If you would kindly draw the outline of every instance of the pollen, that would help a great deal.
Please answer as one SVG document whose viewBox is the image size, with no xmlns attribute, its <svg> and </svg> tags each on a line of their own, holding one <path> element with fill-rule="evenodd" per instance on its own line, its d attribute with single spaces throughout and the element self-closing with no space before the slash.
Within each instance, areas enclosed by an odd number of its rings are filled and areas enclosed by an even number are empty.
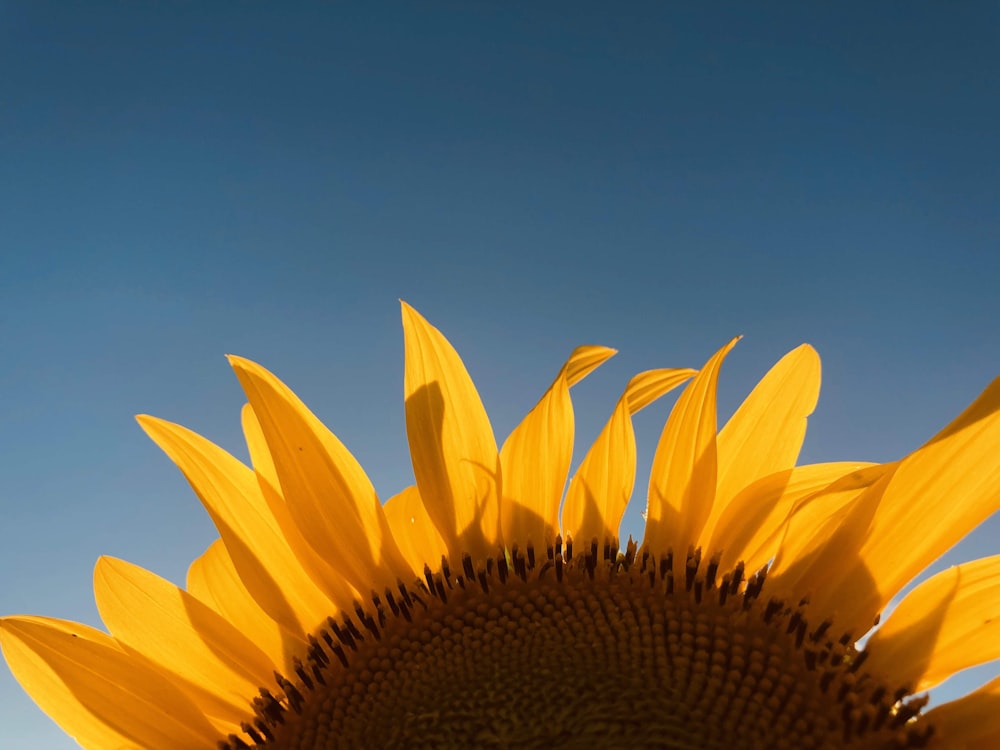
<svg viewBox="0 0 1000 750">
<path fill-rule="evenodd" d="M 433 749 L 451 748 L 576 750 L 629 747 L 686 750 L 739 750 L 755 748 L 923 748 L 932 731 L 919 720 L 920 699 L 907 700 L 903 687 L 882 684 L 864 672 L 865 653 L 853 648 L 851 634 L 836 634 L 828 620 L 811 627 L 803 610 L 766 597 L 766 570 L 744 579 L 742 567 L 720 576 L 716 558 L 703 565 L 699 551 L 691 550 L 679 565 L 669 553 L 658 560 L 629 541 L 626 551 L 593 542 L 582 555 L 558 543 L 537 561 L 532 548 L 493 558 L 477 569 L 466 556 L 459 572 L 443 561 L 438 574 L 427 568 L 424 581 L 374 595 L 351 616 L 332 617 L 314 640 L 294 679 L 278 676 L 284 695 L 263 691 L 255 702 L 256 720 L 243 737 L 231 736 L 223 748 L 267 747 L 277 750 L 330 750 L 342 748 Z"/>
</svg>

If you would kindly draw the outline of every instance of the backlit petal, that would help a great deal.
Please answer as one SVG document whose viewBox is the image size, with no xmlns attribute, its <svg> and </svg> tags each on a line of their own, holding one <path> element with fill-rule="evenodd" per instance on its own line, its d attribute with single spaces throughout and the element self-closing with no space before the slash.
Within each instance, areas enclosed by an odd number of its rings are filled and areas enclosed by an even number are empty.
<svg viewBox="0 0 1000 750">
<path fill-rule="evenodd" d="M 302 637 L 328 616 L 332 607 L 330 599 L 319 589 L 294 556 L 260 491 L 255 473 L 219 447 L 181 426 L 148 416 L 139 416 L 138 421 L 147 433 L 181 469 L 212 518 L 244 584 L 264 611 L 295 634 Z"/>
<path fill-rule="evenodd" d="M 835 616 L 839 627 L 860 636 L 874 624 L 874 616 L 860 621 L 844 615 L 851 607 L 850 598 L 870 596 L 873 581 L 862 582 L 864 587 L 843 600 L 816 605 L 841 570 L 855 559 L 856 551 L 862 543 L 880 498 L 899 464 L 884 464 L 862 469 L 838 480 L 823 490 L 801 500 L 793 509 L 787 524 L 781 530 L 781 539 L 768 579 L 768 587 L 773 596 L 796 600 L 809 600 L 817 611 Z"/>
<path fill-rule="evenodd" d="M 414 577 L 423 578 L 425 566 L 429 566 L 433 569 L 439 566 L 443 555 L 447 555 L 447 547 L 428 515 L 417 486 L 410 486 L 388 500 L 385 505 L 385 514 L 395 539 L 402 553 L 411 567 Z"/>
<path fill-rule="evenodd" d="M 391 585 L 407 568 L 390 534 L 381 505 L 370 481 L 358 462 L 342 444 L 279 379 L 259 365 L 239 357 L 230 357 L 230 361 L 260 424 L 279 480 L 281 493 L 292 517 L 310 545 L 324 556 L 356 588 L 363 592 Z"/>
<path fill-rule="evenodd" d="M 956 419 L 921 448 L 901 461 L 891 477 L 870 488 L 863 512 L 854 514 L 855 521 L 864 525 L 859 536 L 852 528 L 852 538 L 831 541 L 830 557 L 838 562 L 812 604 L 840 611 L 842 619 L 861 626 L 872 620 L 904 585 L 1000 507 L 1000 379 L 996 380 Z"/>
<path fill-rule="evenodd" d="M 12 672 L 27 692 L 63 729 L 85 747 L 95 749 L 142 748 L 146 750 L 215 750 L 218 733 L 191 700 L 154 668 L 127 655 L 110 636 L 81 624 L 40 617 L 10 617 L 0 619 L 0 645 Z"/>
<path fill-rule="evenodd" d="M 246 403 L 241 412 L 241 421 L 249 453 L 257 479 L 258 486 L 266 505 L 266 510 L 290 550 L 307 575 L 335 606 L 336 610 L 353 609 L 353 603 L 360 598 L 358 591 L 345 580 L 343 574 L 320 552 L 311 545 L 293 517 L 281 492 L 277 473 L 262 428 L 251 406 Z M 337 611 L 329 611 L 328 615 L 333 616 Z"/>
<path fill-rule="evenodd" d="M 404 385 L 407 432 L 415 477 L 429 515 L 452 554 L 458 559 L 464 552 L 479 560 L 495 554 L 503 543 L 499 524 L 500 468 L 495 439 L 488 417 L 473 383 L 457 353 L 443 335 L 406 304 L 401 303 L 406 355 Z"/>
<path fill-rule="evenodd" d="M 249 403 L 245 403 L 241 410 L 241 423 L 252 466 L 258 477 L 276 490 L 280 490 L 280 481 L 262 429 L 254 411 Z"/>
<path fill-rule="evenodd" d="M 696 371 L 679 369 L 661 369 L 641 373 L 632 378 L 621 397 L 611 417 L 579 466 L 570 483 L 562 513 L 562 521 L 564 532 L 580 543 L 587 543 L 596 538 L 601 545 L 607 539 L 617 539 L 622 516 L 633 491 L 636 462 L 636 448 L 631 416 L 658 398 L 692 377 Z"/>
<path fill-rule="evenodd" d="M 934 745 L 953 750 L 996 750 L 1000 745 L 1000 676 L 970 694 L 959 699 L 934 708 L 925 714 L 928 724 L 935 727 L 935 740 L 940 741 Z"/>
<path fill-rule="evenodd" d="M 699 545 L 706 550 L 721 548 L 711 541 L 717 522 L 743 488 L 762 478 L 794 467 L 806 432 L 807 418 L 815 408 L 819 396 L 821 371 L 819 358 L 812 346 L 802 345 L 782 357 L 759 382 L 718 435 L 717 440 L 718 470 L 716 497 L 711 516 L 702 531 Z"/>
<path fill-rule="evenodd" d="M 221 539 L 211 544 L 205 552 L 193 561 L 188 571 L 186 585 L 188 592 L 226 618 L 263 651 L 286 675 L 292 671 L 292 656 L 299 655 L 305 651 L 305 641 L 295 636 L 273 620 L 263 611 L 244 586 Z"/>
<path fill-rule="evenodd" d="M 501 505 L 501 523 L 503 538 L 508 546 L 519 544 L 522 548 L 529 542 L 544 548 L 552 544 L 558 531 L 558 512 L 572 457 L 574 430 L 574 419 L 569 387 L 580 380 L 616 352 L 605 347 L 586 346 L 575 349 L 550 388 L 506 440 L 500 452 L 503 483 L 503 501 Z"/>
<path fill-rule="evenodd" d="M 720 569 L 727 570 L 740 561 L 744 561 L 747 571 L 756 571 L 769 562 L 776 554 L 784 527 L 793 508 L 810 496 L 825 489 L 834 482 L 843 478 L 846 485 L 848 475 L 855 475 L 851 483 L 864 482 L 866 487 L 875 479 L 856 473 L 875 465 L 852 462 L 840 462 L 802 466 L 775 473 L 757 480 L 742 490 L 726 507 L 717 524 L 707 551 L 711 554 L 721 553 Z"/>
<path fill-rule="evenodd" d="M 696 542 L 714 504 L 717 478 L 716 422 L 716 390 L 719 372 L 724 358 L 739 339 L 734 338 L 717 352 L 684 390 L 674 407 L 663 430 L 654 455 L 650 478 L 644 546 L 654 550 L 673 550 L 681 554 Z"/>
<path fill-rule="evenodd" d="M 959 671 L 1000 657 L 1000 556 L 993 556 L 950 568 L 922 583 L 904 598 L 881 627 L 869 639 L 866 650 L 870 651 L 866 665 L 869 670 L 889 676 L 917 692 L 929 689 Z"/>
<path fill-rule="evenodd" d="M 230 722 L 233 730 L 246 718 L 248 696 L 253 696 L 259 687 L 265 686 L 277 690 L 272 676 L 276 665 L 234 626 L 207 606 L 171 583 L 142 568 L 114 558 L 101 557 L 94 569 L 94 591 L 98 610 L 107 628 L 119 643 L 143 655 L 168 675 L 175 675 L 184 683 L 183 687 L 208 716 Z"/>
<path fill-rule="evenodd" d="M 581 381 L 598 367 L 616 354 L 617 350 L 608 347 L 593 345 L 584 345 L 578 347 L 573 351 L 561 370 L 560 375 L 565 375 L 568 385 L 572 387 Z"/>
</svg>

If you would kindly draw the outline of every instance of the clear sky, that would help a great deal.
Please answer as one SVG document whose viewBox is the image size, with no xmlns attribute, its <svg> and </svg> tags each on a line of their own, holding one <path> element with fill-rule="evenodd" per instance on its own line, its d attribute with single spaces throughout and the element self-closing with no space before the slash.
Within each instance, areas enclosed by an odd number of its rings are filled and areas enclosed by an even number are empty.
<svg viewBox="0 0 1000 750">
<path fill-rule="evenodd" d="M 45 614 L 99 624 L 91 592 L 91 568 L 100 553 L 125 558 L 178 582 L 215 532 L 179 472 L 143 435 L 131 416 L 143 411 L 188 425 L 243 457 L 238 414 L 244 398 L 222 355 L 233 352 L 258 360 L 281 376 L 351 448 L 385 498 L 412 482 L 403 421 L 400 297 L 409 301 L 451 338 L 475 379 L 501 441 L 540 395 L 573 345 L 613 345 L 622 353 L 575 389 L 579 459 L 634 371 L 661 366 L 698 366 L 731 335 L 746 334 L 722 371 L 720 417 L 726 417 L 775 358 L 806 340 L 824 356 L 824 387 L 801 460 L 892 460 L 912 450 L 966 406 L 1000 370 L 1000 167 L 997 158 L 1000 9 L 995 2 L 693 5 L 578 3 L 328 3 L 2 3 L 0 20 L 0 614 Z M 0 668 L 0 745 L 6 748 L 72 747 Z M 993 518 L 948 556 L 946 564 L 1000 551 L 1000 520 Z M 668 401 L 639 414 L 639 495 Z M 987 669 L 948 684 L 936 699 L 967 690 L 996 671 Z M 626 532 L 641 528 L 635 508 L 626 516 Z"/>
</svg>

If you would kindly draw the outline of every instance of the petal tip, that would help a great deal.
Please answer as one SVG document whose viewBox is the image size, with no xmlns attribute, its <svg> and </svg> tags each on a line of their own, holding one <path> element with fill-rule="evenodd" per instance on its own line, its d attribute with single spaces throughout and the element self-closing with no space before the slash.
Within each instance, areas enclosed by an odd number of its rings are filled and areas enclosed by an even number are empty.
<svg viewBox="0 0 1000 750">
<path fill-rule="evenodd" d="M 137 423 L 143 431 L 150 435 L 152 431 L 156 430 L 170 424 L 170 423 L 163 419 L 149 414 L 138 414 L 135 417 Z"/>
<path fill-rule="evenodd" d="M 405 329 L 415 324 L 420 324 L 429 325 L 424 317 L 413 307 L 404 301 L 400 299 L 402 321 Z"/>
<path fill-rule="evenodd" d="M 238 355 L 228 354 L 227 353 L 226 358 L 230 366 L 235 370 L 248 369 L 256 365 L 252 361 Z"/>
</svg>

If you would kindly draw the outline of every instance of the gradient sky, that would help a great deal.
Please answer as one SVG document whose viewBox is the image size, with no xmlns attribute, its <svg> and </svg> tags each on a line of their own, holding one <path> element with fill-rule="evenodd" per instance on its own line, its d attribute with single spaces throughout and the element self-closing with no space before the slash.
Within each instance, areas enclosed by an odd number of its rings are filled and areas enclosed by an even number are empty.
<svg viewBox="0 0 1000 750">
<path fill-rule="evenodd" d="M 244 457 L 237 413 L 244 399 L 222 355 L 234 352 L 258 360 L 281 376 L 351 448 L 385 498 L 412 482 L 403 421 L 400 297 L 410 302 L 451 338 L 475 379 L 501 441 L 541 394 L 572 347 L 583 342 L 615 346 L 622 353 L 575 389 L 579 459 L 633 372 L 651 367 L 699 365 L 733 334 L 746 334 L 723 368 L 719 418 L 726 418 L 774 359 L 806 340 L 824 359 L 824 390 L 800 460 L 891 460 L 907 453 L 947 423 L 1000 372 L 1000 170 L 997 158 L 1000 11 L 996 3 L 858 3 L 668 8 L 657 2 L 612 13 L 608 4 L 379 4 L 89 3 L 4 2 L 0 4 L 0 499 L 0 614 L 39 613 L 99 624 L 91 592 L 91 567 L 101 553 L 122 557 L 178 582 L 215 532 L 180 473 L 141 432 L 131 416 L 144 411 L 187 425 Z M 74 747 L 0 667 L 0 746 L 56 749 Z M 640 456 L 638 498 L 669 400 L 636 417 Z M 1000 551 L 1000 519 L 984 524 L 938 566 Z M 987 667 L 948 683 L 935 699 L 961 693 L 999 670 Z M 624 531 L 640 534 L 638 510 L 631 509 Z"/>
</svg>

